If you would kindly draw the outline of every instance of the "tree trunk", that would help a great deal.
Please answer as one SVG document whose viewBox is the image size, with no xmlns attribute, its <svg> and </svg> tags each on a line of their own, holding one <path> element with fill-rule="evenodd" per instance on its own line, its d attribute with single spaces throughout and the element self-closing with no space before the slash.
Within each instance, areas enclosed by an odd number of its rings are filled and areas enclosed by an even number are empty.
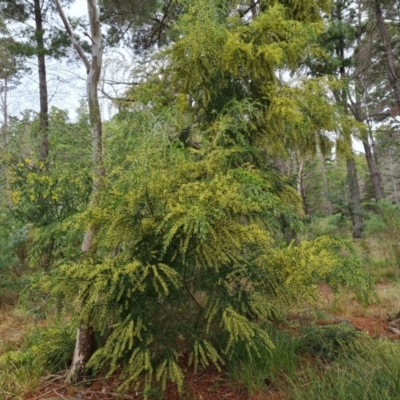
<svg viewBox="0 0 400 400">
<path fill-rule="evenodd" d="M 363 44 L 362 38 L 364 29 L 363 27 L 364 23 L 362 15 L 363 14 L 362 3 L 358 1 L 358 11 L 357 16 L 358 18 L 356 43 L 359 50 L 354 54 L 355 66 L 356 66 L 353 77 L 355 85 L 355 102 L 352 101 L 349 95 L 350 101 L 349 106 L 355 118 L 359 122 L 367 125 L 370 133 L 370 122 L 368 116 L 369 115 L 367 103 L 364 98 L 364 109 L 363 111 L 362 99 L 368 90 L 364 82 L 365 82 L 362 70 L 357 73 L 357 67 L 366 65 L 365 63 L 369 62 L 369 53 L 361 51 Z M 369 138 L 367 134 L 362 140 L 363 144 L 370 177 L 375 199 L 377 202 L 384 198 L 383 184 L 377 161 L 377 156 L 373 154 L 372 149 L 369 143 Z"/>
<path fill-rule="evenodd" d="M 382 10 L 380 4 L 382 0 L 374 0 L 373 3 L 374 11 L 378 28 L 380 33 L 385 53 L 385 59 L 386 69 L 389 81 L 394 93 L 398 108 L 400 109 L 400 78 L 396 72 L 395 61 L 390 37 L 386 27 L 384 18 L 382 14 Z"/>
<path fill-rule="evenodd" d="M 94 351 L 95 347 L 95 339 L 94 330 L 90 327 L 86 327 L 82 323 L 77 331 L 76 342 L 73 357 L 73 362 L 70 368 L 67 373 L 66 380 L 68 382 L 74 382 L 80 380 L 84 376 L 85 372 L 86 365 Z"/>
<path fill-rule="evenodd" d="M 88 60 L 78 42 L 74 39 L 72 31 L 60 5 L 58 0 L 54 0 L 66 30 L 70 38 L 72 43 L 83 62 L 87 71 L 87 81 L 86 86 L 89 109 L 89 115 L 91 128 L 93 171 L 93 181 L 91 206 L 97 205 L 97 196 L 101 189 L 101 181 L 105 174 L 105 170 L 103 162 L 102 137 L 102 124 L 98 94 L 98 87 L 101 71 L 103 51 L 103 45 L 99 18 L 96 0 L 87 0 L 90 29 L 90 39 L 92 43 L 91 61 Z M 72 363 L 66 377 L 67 382 L 82 380 L 86 364 L 92 355 L 94 350 L 94 331 L 89 322 L 88 324 L 81 324 L 78 329 L 75 349 Z M 96 252 L 93 246 L 93 240 L 95 235 L 98 230 L 98 226 L 91 226 L 85 234 L 82 244 L 82 253 Z"/>
<path fill-rule="evenodd" d="M 46 71 L 45 56 L 44 35 L 42 15 L 40 0 L 34 0 L 35 20 L 37 52 L 39 84 L 40 104 L 40 112 L 39 114 L 41 137 L 40 155 L 42 159 L 47 160 L 49 152 L 48 133 L 49 120 L 48 117 L 48 101 L 47 82 Z"/>
<path fill-rule="evenodd" d="M 361 211 L 361 205 L 360 196 L 355 163 L 352 150 L 351 133 L 344 133 L 345 137 L 348 135 L 345 139 L 347 142 L 348 148 L 351 153 L 351 156 L 347 156 L 346 159 L 348 180 L 350 195 L 350 213 L 353 225 L 353 238 L 359 238 L 362 236 L 363 224 L 363 219 Z M 339 43 L 336 49 L 336 53 L 340 64 L 339 71 L 341 80 L 343 83 L 347 81 L 345 62 L 345 49 L 346 47 L 344 34 L 342 33 L 339 39 Z M 340 91 L 334 92 L 335 98 L 338 103 L 342 105 L 344 113 L 348 116 L 348 98 L 346 89 L 342 88 Z M 344 3 L 337 3 L 337 17 L 340 24 L 343 18 L 342 14 Z"/>
<path fill-rule="evenodd" d="M 309 211 L 307 201 L 307 197 L 304 185 L 303 175 L 304 163 L 304 159 L 300 157 L 300 161 L 298 161 L 298 165 L 297 190 L 299 195 L 302 198 L 304 211 L 306 215 L 309 215 Z"/>
<path fill-rule="evenodd" d="M 3 120 L 3 125 L 1 129 L 1 133 L 3 137 L 2 143 L 5 149 L 7 149 L 9 141 L 8 130 L 8 77 L 7 72 L 4 78 L 4 98 L 2 102 Z"/>
<path fill-rule="evenodd" d="M 323 184 L 323 189 L 325 201 L 325 205 L 324 210 L 327 216 L 328 215 L 332 215 L 332 204 L 330 200 L 329 199 L 329 193 L 328 184 L 327 180 L 325 167 L 324 158 L 321 153 L 320 159 L 321 163 L 321 167 Z"/>
<path fill-rule="evenodd" d="M 399 204 L 398 188 L 397 187 L 396 177 L 393 160 L 393 154 L 391 150 L 389 150 L 389 154 L 390 172 L 391 178 L 393 186 L 393 188 L 396 204 Z"/>
<path fill-rule="evenodd" d="M 375 199 L 377 202 L 381 200 L 385 197 L 384 195 L 381 177 L 380 173 L 376 165 L 374 157 L 372 153 L 371 147 L 367 140 L 363 140 L 363 144 L 369 172 L 374 192 Z"/>
<path fill-rule="evenodd" d="M 353 238 L 361 238 L 363 229 L 363 219 L 361 211 L 361 204 L 360 200 L 359 187 L 357 177 L 356 168 L 354 158 L 346 158 L 348 180 L 350 192 L 350 213 L 352 218 L 353 226 Z"/>
<path fill-rule="evenodd" d="M 1 129 L 1 134 L 3 137 L 2 144 L 5 151 L 8 151 L 9 139 L 9 129 L 8 122 L 9 118 L 8 113 L 8 84 L 9 78 L 7 70 L 4 79 L 4 96 L 2 104 L 3 118 L 3 125 Z M 12 195 L 10 175 L 8 168 L 6 168 L 4 172 L 5 174 L 5 195 L 8 205 L 11 206 L 12 204 Z"/>
</svg>

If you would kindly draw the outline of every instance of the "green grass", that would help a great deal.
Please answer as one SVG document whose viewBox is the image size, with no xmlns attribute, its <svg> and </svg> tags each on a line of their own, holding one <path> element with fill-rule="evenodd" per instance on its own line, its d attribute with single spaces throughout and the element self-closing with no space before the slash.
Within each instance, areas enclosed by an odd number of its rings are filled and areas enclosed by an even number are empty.
<svg viewBox="0 0 400 400">
<path fill-rule="evenodd" d="M 25 365 L 9 363 L 2 363 L 0 366 L 0 400 L 14 400 L 23 399 L 26 395 L 33 394 L 39 387 L 41 378 L 45 372 L 39 368 L 33 368 L 29 365 Z"/>
<path fill-rule="evenodd" d="M 363 351 L 358 348 L 353 353 L 342 355 L 335 363 L 328 363 L 318 362 L 308 363 L 297 371 L 294 379 L 288 379 L 288 399 L 305 400 L 315 399 L 322 400 L 391 400 L 400 399 L 400 345 L 386 341 L 375 341 L 369 339 L 364 342 Z"/>
<path fill-rule="evenodd" d="M 267 330 L 275 346 L 271 351 L 265 349 L 259 354 L 252 354 L 250 357 L 244 344 L 237 346 L 235 356 L 233 359 L 227 362 L 227 373 L 233 385 L 238 385 L 245 386 L 251 395 L 261 392 L 265 387 L 270 385 L 280 379 L 294 376 L 298 360 L 297 349 L 298 351 L 298 340 L 287 333 L 270 326 Z"/>
<path fill-rule="evenodd" d="M 53 318 L 39 324 L 35 321 L 35 317 L 16 304 L 14 307 L 0 307 L 0 400 L 15 400 L 22 399 L 27 395 L 35 393 L 41 382 L 50 373 L 56 373 L 66 368 L 74 348 L 74 329 L 66 323 Z"/>
</svg>

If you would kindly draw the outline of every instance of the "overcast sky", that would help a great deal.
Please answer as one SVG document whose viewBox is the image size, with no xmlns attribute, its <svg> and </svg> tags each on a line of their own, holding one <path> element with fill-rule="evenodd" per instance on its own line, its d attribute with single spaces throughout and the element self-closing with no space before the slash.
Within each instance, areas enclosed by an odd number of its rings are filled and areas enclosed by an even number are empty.
<svg viewBox="0 0 400 400">
<path fill-rule="evenodd" d="M 72 119 L 75 117 L 75 111 L 79 106 L 81 100 L 86 98 L 86 93 L 85 89 L 86 81 L 86 72 L 83 64 L 79 61 L 72 63 L 57 61 L 47 57 L 46 63 L 48 86 L 49 108 L 55 106 L 59 108 L 68 110 Z M 30 59 L 26 60 L 26 66 L 30 68 L 31 73 L 24 76 L 19 86 L 8 93 L 9 101 L 9 114 L 15 116 L 20 116 L 22 111 L 29 109 L 39 111 L 38 75 L 37 72 L 37 60 L 33 57 Z M 125 51 L 114 50 L 112 55 L 106 49 L 103 64 L 103 78 L 127 82 L 132 80 L 130 77 L 133 64 L 133 60 L 129 53 Z M 65 9 L 66 16 L 87 16 L 87 10 L 86 0 L 76 0 L 71 6 Z M 102 105 L 103 118 L 107 119 L 111 117 L 115 111 L 111 106 L 110 102 L 103 98 Z M 104 89 L 111 95 L 122 95 L 127 86 L 118 85 L 113 87 L 105 84 Z M 57 15 L 54 15 L 55 23 L 62 24 Z"/>
</svg>

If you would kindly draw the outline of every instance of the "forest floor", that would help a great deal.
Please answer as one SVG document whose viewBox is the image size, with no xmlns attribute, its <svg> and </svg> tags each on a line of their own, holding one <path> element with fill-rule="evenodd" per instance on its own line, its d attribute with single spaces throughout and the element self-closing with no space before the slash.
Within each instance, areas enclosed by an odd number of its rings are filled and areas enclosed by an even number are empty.
<svg viewBox="0 0 400 400">
<path fill-rule="evenodd" d="M 318 313 L 309 314 L 303 311 L 295 313 L 285 322 L 281 323 L 281 327 L 295 336 L 299 328 L 310 324 L 323 325 L 334 324 L 344 321 L 349 322 L 358 330 L 363 331 L 375 338 L 386 338 L 392 341 L 400 341 L 400 335 L 389 331 L 389 322 L 400 310 L 400 282 L 382 281 L 376 285 L 377 303 L 366 307 L 361 306 L 351 293 L 345 292 L 334 295 L 326 285 L 320 285 L 321 296 L 324 301 Z M 188 400 L 240 400 L 281 400 L 286 399 L 285 390 L 268 381 L 262 391 L 251 395 L 244 385 L 234 381 L 227 373 L 218 372 L 215 368 L 211 367 L 195 374 L 189 369 L 185 378 L 183 395 L 179 396 L 174 384 L 168 385 L 164 398 L 156 393 L 149 398 L 156 399 L 173 400 L 177 399 Z M 23 396 L 17 397 L 25 400 L 56 399 L 72 400 L 85 399 L 97 400 L 112 399 L 130 400 L 143 399 L 143 394 L 139 391 L 131 391 L 124 394 L 118 393 L 118 380 L 114 378 L 92 380 L 78 386 L 65 385 L 62 376 L 52 376 L 45 379 L 39 378 L 31 388 L 27 387 Z M 16 309 L 3 307 L 0 311 L 0 352 L 8 347 L 14 347 L 17 343 L 22 343 L 26 330 L 31 327 L 22 314 Z"/>
</svg>

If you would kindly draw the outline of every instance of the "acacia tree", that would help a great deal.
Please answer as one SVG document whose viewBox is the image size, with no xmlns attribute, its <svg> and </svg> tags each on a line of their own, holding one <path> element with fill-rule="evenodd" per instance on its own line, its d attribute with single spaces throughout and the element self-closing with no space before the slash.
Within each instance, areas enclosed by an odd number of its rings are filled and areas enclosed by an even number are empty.
<svg viewBox="0 0 400 400">
<path fill-rule="evenodd" d="M 55 4 L 71 42 L 86 68 L 87 76 L 86 89 L 89 108 L 89 114 L 91 129 L 93 164 L 92 206 L 94 206 L 100 190 L 101 179 L 105 176 L 105 170 L 103 162 L 102 133 L 102 122 L 98 96 L 98 87 L 101 71 L 103 52 L 104 49 L 98 10 L 96 0 L 87 0 L 89 25 L 90 25 L 90 33 L 88 33 L 91 43 L 91 59 L 89 60 L 84 51 L 75 38 L 70 25 L 64 13 L 59 1 L 55 0 Z M 77 337 L 73 360 L 69 371 L 67 375 L 67 380 L 78 380 L 82 377 L 86 363 L 90 358 L 94 350 L 94 332 L 90 322 L 86 321 L 81 323 L 77 332 Z M 93 250 L 92 244 L 95 235 L 98 230 L 98 226 L 92 224 L 85 234 L 82 245 L 82 252 L 89 253 Z"/>
<path fill-rule="evenodd" d="M 257 357 L 259 347 L 271 346 L 271 341 L 257 322 L 274 318 L 281 305 L 306 300 L 315 301 L 317 294 L 313 276 L 326 277 L 338 268 L 346 274 L 354 270 L 345 266 L 340 244 L 324 237 L 317 242 L 284 248 L 285 233 L 301 226 L 301 202 L 289 178 L 272 167 L 274 156 L 285 154 L 286 148 L 317 144 L 316 133 L 335 128 L 335 108 L 325 96 L 323 81 L 312 79 L 293 87 L 278 80 L 276 70 L 285 67 L 295 69 L 321 26 L 318 17 L 320 10 L 316 2 L 309 2 L 292 18 L 288 4 L 269 5 L 251 22 L 227 12 L 231 5 L 228 1 L 195 0 L 181 17 L 178 26 L 179 40 L 162 53 L 168 61 L 147 80 L 131 90 L 128 97 L 136 102 L 115 118 L 109 132 L 107 167 L 110 177 L 100 191 L 97 187 L 97 201 L 83 214 L 98 231 L 96 238 L 97 256 L 65 265 L 55 272 L 54 292 L 76 301 L 78 316 L 101 337 L 101 345 L 89 362 L 90 367 L 107 369 L 109 374 L 121 370 L 126 384 L 136 383 L 143 374 L 146 387 L 158 380 L 163 389 L 168 379 L 174 381 L 182 391 L 183 372 L 179 362 L 180 353 L 186 352 L 195 366 L 213 363 L 218 366 L 233 356 L 237 344 L 244 344 L 252 357 Z M 84 369 L 84 348 L 78 351 L 77 370 Z"/>
</svg>

